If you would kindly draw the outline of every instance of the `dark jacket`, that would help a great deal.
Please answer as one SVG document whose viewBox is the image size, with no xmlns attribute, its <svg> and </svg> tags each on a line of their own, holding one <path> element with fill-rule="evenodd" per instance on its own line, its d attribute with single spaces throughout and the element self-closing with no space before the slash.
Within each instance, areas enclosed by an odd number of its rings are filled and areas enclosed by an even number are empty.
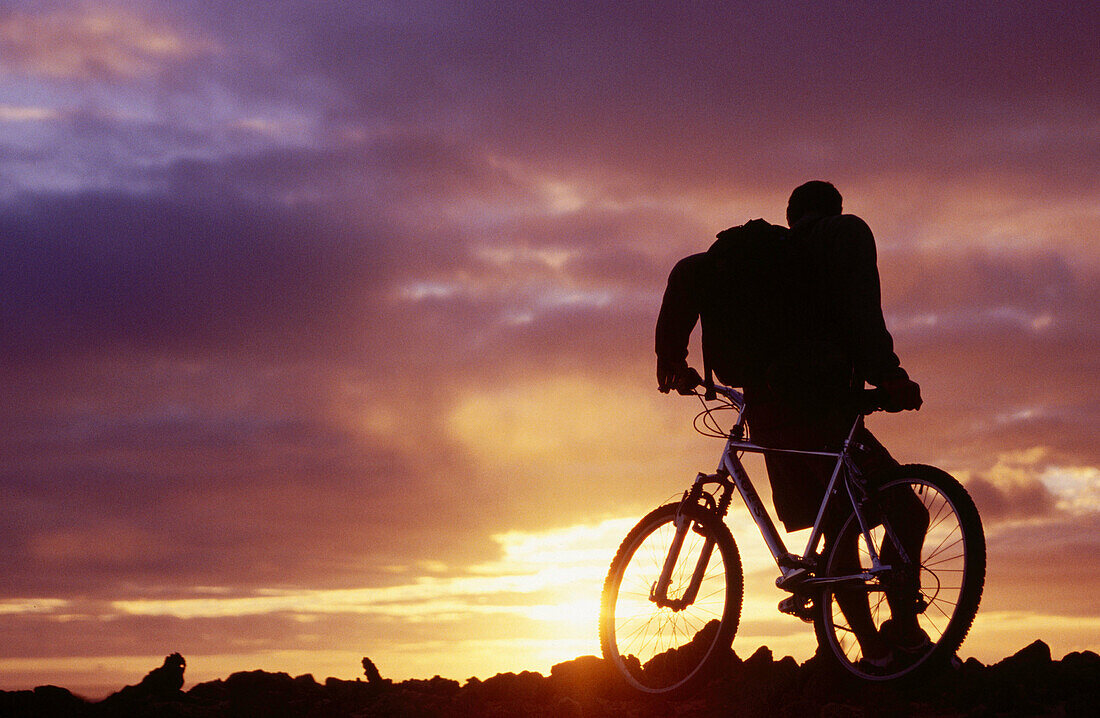
<svg viewBox="0 0 1100 718">
<path fill-rule="evenodd" d="M 738 235 L 722 233 L 708 252 L 687 257 L 676 264 L 670 275 L 656 328 L 657 361 L 673 367 L 687 360 L 689 335 L 701 317 L 705 361 L 723 383 L 744 387 L 747 403 L 747 420 L 754 440 L 764 446 L 805 449 L 838 448 L 856 416 L 844 400 L 853 390 L 905 377 L 882 315 L 875 243 L 868 225 L 854 215 L 825 216 L 807 216 L 788 231 L 756 234 L 784 244 L 780 263 L 759 271 L 762 249 L 735 245 Z M 826 459 L 770 454 L 766 458 L 776 509 L 789 531 L 811 525 L 833 462 Z M 859 439 L 873 451 L 869 461 L 879 466 L 894 460 L 867 431 Z M 736 292 L 714 293 L 714 282 L 737 287 Z"/>
<path fill-rule="evenodd" d="M 722 381 L 793 400 L 810 394 L 830 401 L 838 391 L 862 387 L 865 380 L 875 386 L 904 375 L 882 315 L 874 238 L 867 224 L 853 214 L 830 217 L 810 216 L 787 232 L 752 236 L 787 245 L 783 274 L 776 275 L 773 268 L 764 282 L 757 282 L 762 255 L 755 248 L 736 245 L 737 237 L 722 233 L 708 252 L 692 255 L 677 263 L 670 274 L 656 328 L 656 350 L 658 361 L 673 367 L 687 360 L 689 334 L 701 318 L 704 360 Z M 716 295 L 711 288 L 717 282 L 736 285 L 735 291 Z M 729 367 L 731 356 L 741 362 L 735 370 Z M 735 266 L 720 269 L 722 262 Z"/>
</svg>

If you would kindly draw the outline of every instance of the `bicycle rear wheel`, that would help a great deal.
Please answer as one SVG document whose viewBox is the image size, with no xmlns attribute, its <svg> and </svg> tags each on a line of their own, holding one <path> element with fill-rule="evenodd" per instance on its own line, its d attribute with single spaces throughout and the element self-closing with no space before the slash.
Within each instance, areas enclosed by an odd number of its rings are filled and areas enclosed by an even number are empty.
<svg viewBox="0 0 1100 718">
<path fill-rule="evenodd" d="M 622 543 L 610 567 L 603 590 L 600 623 L 600 636 L 603 655 L 629 685 L 648 694 L 676 695 L 704 681 L 729 650 L 740 616 L 743 593 L 743 577 L 739 553 L 729 530 L 717 516 L 699 506 L 686 506 L 681 510 L 691 522 L 673 572 L 667 595 L 672 600 L 684 597 L 703 552 L 711 545 L 705 572 L 694 602 L 685 607 L 660 606 L 651 597 L 676 533 L 676 519 L 680 504 L 668 504 L 652 511 L 632 529 Z"/>
<path fill-rule="evenodd" d="M 878 682 L 899 681 L 942 666 L 955 654 L 966 636 L 975 617 L 983 590 L 986 560 L 984 535 L 978 513 L 966 490 L 950 475 L 931 466 L 905 465 L 886 477 L 868 504 L 884 506 L 897 502 L 898 492 L 911 491 L 929 512 L 929 523 L 920 553 L 918 611 L 918 624 L 929 637 L 926 645 L 895 651 L 894 660 L 881 668 L 863 660 L 861 646 L 832 589 L 826 589 L 815 601 L 815 627 L 820 647 L 842 667 L 860 679 Z M 851 515 L 823 553 L 824 577 L 854 573 L 853 567 L 841 568 L 844 553 L 851 553 L 851 542 L 858 542 L 860 569 L 869 569 L 872 564 L 855 515 Z M 855 587 L 849 584 L 842 590 L 849 594 L 865 590 L 876 630 L 892 615 L 884 591 L 891 578 L 888 574 Z M 869 533 L 879 555 L 889 540 L 880 517 L 868 520 L 877 524 Z"/>
</svg>

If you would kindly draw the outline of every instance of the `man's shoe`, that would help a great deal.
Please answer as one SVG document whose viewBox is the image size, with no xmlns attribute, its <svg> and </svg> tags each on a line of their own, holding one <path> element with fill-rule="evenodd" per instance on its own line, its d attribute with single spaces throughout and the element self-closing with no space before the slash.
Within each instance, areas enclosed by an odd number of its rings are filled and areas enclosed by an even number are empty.
<svg viewBox="0 0 1100 718">
<path fill-rule="evenodd" d="M 878 676 L 885 675 L 893 668 L 896 658 L 892 650 L 879 659 L 873 659 L 865 657 L 858 659 L 857 667 L 860 671 L 868 675 L 874 675 Z"/>
<path fill-rule="evenodd" d="M 914 632 L 902 636 L 896 628 L 892 619 L 887 619 L 880 627 L 879 631 L 882 638 L 898 651 L 911 655 L 920 654 L 928 650 L 932 645 L 929 635 L 918 626 Z"/>
<path fill-rule="evenodd" d="M 776 587 L 782 590 L 794 592 L 798 586 L 808 578 L 810 574 L 809 570 L 804 567 L 794 567 L 790 568 L 784 568 L 781 576 L 776 579 Z"/>
</svg>

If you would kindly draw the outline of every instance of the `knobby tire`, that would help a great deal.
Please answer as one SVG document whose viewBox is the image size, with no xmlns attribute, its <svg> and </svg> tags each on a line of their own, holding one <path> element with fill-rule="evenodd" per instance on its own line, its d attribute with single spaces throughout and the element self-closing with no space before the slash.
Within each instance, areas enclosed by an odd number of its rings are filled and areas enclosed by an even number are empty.
<svg viewBox="0 0 1100 718">
<path fill-rule="evenodd" d="M 875 495 L 886 496 L 908 484 L 929 511 L 929 527 L 921 553 L 920 593 L 927 606 L 917 617 L 922 629 L 930 635 L 931 647 L 912 654 L 897 652 L 904 658 L 885 668 L 876 668 L 861 661 L 861 651 L 832 590 L 825 589 L 815 599 L 815 630 L 823 653 L 848 672 L 860 679 L 880 683 L 908 681 L 945 666 L 962 644 L 976 615 L 984 586 L 986 555 L 983 529 L 974 503 L 960 483 L 946 472 L 925 465 L 904 465 L 884 476 Z M 834 540 L 824 548 L 822 576 L 844 574 L 835 570 L 839 557 L 838 545 L 860 530 L 855 515 L 850 515 Z M 890 609 L 882 594 L 870 581 L 869 601 L 876 628 L 890 616 Z M 860 535 L 860 567 L 869 568 L 869 560 Z M 876 544 L 885 541 L 884 532 L 880 525 L 871 532 Z"/>
<path fill-rule="evenodd" d="M 743 573 L 738 549 L 726 525 L 712 512 L 700 506 L 683 506 L 683 512 L 692 521 L 668 592 L 669 598 L 679 597 L 690 580 L 706 537 L 712 537 L 715 543 L 696 602 L 680 611 L 658 606 L 648 595 L 661 574 L 680 504 L 666 504 L 649 513 L 626 536 L 612 562 L 603 589 L 600 619 L 600 639 L 603 655 L 628 685 L 644 693 L 676 698 L 707 681 L 731 654 L 730 648 L 740 617 L 743 594 Z"/>
</svg>

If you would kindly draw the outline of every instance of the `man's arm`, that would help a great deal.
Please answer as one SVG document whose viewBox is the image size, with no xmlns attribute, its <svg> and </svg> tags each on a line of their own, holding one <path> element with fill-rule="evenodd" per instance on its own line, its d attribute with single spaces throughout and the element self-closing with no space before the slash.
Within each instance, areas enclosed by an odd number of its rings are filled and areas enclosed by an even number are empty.
<svg viewBox="0 0 1100 718">
<path fill-rule="evenodd" d="M 657 357 L 657 374 L 659 389 L 666 393 L 673 388 L 680 388 L 681 384 L 699 377 L 687 364 L 689 338 L 699 318 L 701 308 L 702 278 L 703 266 L 706 261 L 706 255 L 701 253 L 684 258 L 675 265 L 669 276 L 656 326 L 655 346 Z"/>
<path fill-rule="evenodd" d="M 877 263 L 877 252 L 873 233 L 864 221 L 852 215 L 843 215 L 837 219 L 847 224 L 843 231 L 849 238 L 848 248 L 852 251 L 848 313 L 853 320 L 852 339 L 857 371 L 873 385 L 884 389 L 887 399 L 886 410 L 919 409 L 922 402 L 918 385 L 910 380 L 894 350 L 892 337 L 885 324 L 881 306 L 881 289 Z"/>
</svg>

